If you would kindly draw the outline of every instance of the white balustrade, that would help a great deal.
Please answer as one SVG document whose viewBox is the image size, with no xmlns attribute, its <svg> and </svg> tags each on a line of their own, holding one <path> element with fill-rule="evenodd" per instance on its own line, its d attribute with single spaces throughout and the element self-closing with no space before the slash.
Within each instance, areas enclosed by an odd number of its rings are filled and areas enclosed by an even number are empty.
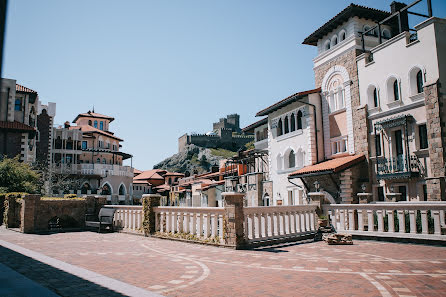
<svg viewBox="0 0 446 297">
<path fill-rule="evenodd" d="M 142 206 L 116 205 L 106 205 L 103 207 L 110 208 L 115 208 L 114 221 L 113 219 L 115 229 L 130 232 L 136 232 L 141 233 L 142 229 L 143 213 Z"/>
<path fill-rule="evenodd" d="M 177 233 L 183 235 L 194 235 L 202 240 L 211 239 L 216 240 L 221 243 L 223 242 L 223 220 L 224 208 L 208 207 L 200 207 L 196 208 L 188 207 L 155 207 L 154 210 L 156 216 L 155 223 L 156 230 L 162 233 Z"/>
<path fill-rule="evenodd" d="M 392 237 L 446 241 L 446 235 L 442 233 L 442 228 L 444 229 L 446 225 L 445 218 L 446 202 L 399 202 L 395 203 L 352 204 L 338 204 L 324 205 L 322 210 L 330 216 L 332 225 L 336 228 L 338 232 L 347 232 L 354 235 L 368 235 L 378 237 Z"/>
<path fill-rule="evenodd" d="M 314 205 L 301 205 L 297 206 L 278 206 L 256 207 L 244 207 L 245 223 L 245 239 L 249 242 L 273 239 L 296 237 L 306 234 L 316 232 L 316 227 L 315 214 L 316 206 Z"/>
</svg>

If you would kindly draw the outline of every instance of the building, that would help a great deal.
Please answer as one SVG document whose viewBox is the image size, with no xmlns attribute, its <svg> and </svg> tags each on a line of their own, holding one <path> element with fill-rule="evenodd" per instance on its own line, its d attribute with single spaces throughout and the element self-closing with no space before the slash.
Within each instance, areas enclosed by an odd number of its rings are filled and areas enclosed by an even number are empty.
<svg viewBox="0 0 446 297">
<path fill-rule="evenodd" d="M 18 156 L 21 161 L 34 165 L 37 161 L 48 166 L 49 154 L 51 147 L 52 128 L 56 107 L 55 103 L 51 103 L 42 106 L 37 92 L 33 90 L 16 83 L 16 80 L 3 78 L 1 82 L 0 109 L 0 156 L 6 156 L 12 158 Z"/>
<path fill-rule="evenodd" d="M 52 190 L 54 194 L 60 194 L 67 191 L 82 194 L 96 193 L 106 195 L 108 203 L 117 204 L 127 204 L 131 203 L 133 187 L 132 183 L 134 174 L 132 166 L 124 166 L 123 161 L 132 157 L 131 155 L 120 151 L 122 139 L 109 130 L 109 125 L 115 118 L 89 111 L 78 115 L 73 121 L 76 125 L 71 126 L 69 122 L 65 122 L 63 127 L 55 128 L 53 135 L 52 167 L 55 175 L 70 176 L 70 180 L 74 181 L 69 190 L 66 188 L 62 189 L 58 184 L 53 183 Z"/>
<path fill-rule="evenodd" d="M 239 124 L 239 115 L 237 114 L 227 115 L 227 118 L 221 118 L 218 123 L 213 123 L 213 131 L 205 134 L 185 134 L 178 139 L 178 146 L 179 152 L 183 151 L 187 145 L 193 144 L 201 147 L 210 148 L 223 148 L 232 151 L 236 151 L 244 147 L 248 143 L 254 140 L 253 135 L 243 134 L 239 134 L 241 131 Z"/>
<path fill-rule="evenodd" d="M 320 89 L 315 89 L 294 94 L 258 112 L 256 116 L 267 116 L 267 130 L 263 122 L 257 127 L 256 136 L 259 140 L 255 144 L 256 148 L 267 147 L 267 151 L 269 155 L 268 162 L 268 167 L 269 177 L 272 182 L 272 205 L 296 205 L 305 203 L 305 184 L 299 181 L 293 183 L 288 180 L 288 175 L 292 172 L 305 166 L 315 164 L 323 160 L 323 148 L 322 129 L 317 127 L 322 127 L 321 110 Z M 268 132 L 267 142 L 263 139 Z"/>
<path fill-rule="evenodd" d="M 357 192 L 371 192 L 373 201 L 391 201 L 396 199 L 408 201 L 429 200 L 440 200 L 445 197 L 444 180 L 444 125 L 440 119 L 444 117 L 441 84 L 444 80 L 445 20 L 431 17 L 414 27 L 416 33 L 410 33 L 407 7 L 404 3 L 392 2 L 390 12 L 383 11 L 354 4 L 350 5 L 306 38 L 303 43 L 317 47 L 318 55 L 314 58 L 315 84 L 321 91 L 324 151 L 324 162 L 305 167 L 290 174 L 290 180 L 299 179 L 307 185 L 307 189 L 314 191 L 316 182 L 320 185 L 329 202 L 346 203 L 358 202 Z"/>
</svg>

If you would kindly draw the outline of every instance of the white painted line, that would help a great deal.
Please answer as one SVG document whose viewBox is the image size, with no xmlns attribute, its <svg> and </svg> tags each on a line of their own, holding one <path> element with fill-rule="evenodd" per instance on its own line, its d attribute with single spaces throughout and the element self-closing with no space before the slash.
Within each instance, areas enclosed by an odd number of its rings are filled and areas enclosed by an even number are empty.
<svg viewBox="0 0 446 297">
<path fill-rule="evenodd" d="M 184 275 L 179 278 L 191 279 L 195 276 L 193 275 Z"/>
<path fill-rule="evenodd" d="M 396 292 L 412 292 L 407 288 L 392 288 L 392 290 L 394 290 Z"/>
<path fill-rule="evenodd" d="M 364 273 L 360 273 L 360 275 L 371 283 L 376 287 L 383 297 L 390 297 L 391 295 L 386 289 L 386 288 L 382 286 L 379 282 L 376 281 L 372 278 L 366 274 Z"/>
<path fill-rule="evenodd" d="M 179 284 L 184 282 L 184 280 L 170 280 L 172 281 L 168 281 L 168 283 L 173 284 Z"/>
<path fill-rule="evenodd" d="M 166 288 L 166 286 L 158 285 L 153 285 L 155 286 L 150 286 L 149 289 L 156 290 L 158 290 Z"/>
</svg>

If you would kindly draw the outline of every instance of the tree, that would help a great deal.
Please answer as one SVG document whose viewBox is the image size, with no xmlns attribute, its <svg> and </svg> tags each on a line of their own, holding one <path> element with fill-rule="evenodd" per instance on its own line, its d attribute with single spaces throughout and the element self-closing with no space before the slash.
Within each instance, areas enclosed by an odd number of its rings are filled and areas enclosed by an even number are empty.
<svg viewBox="0 0 446 297">
<path fill-rule="evenodd" d="M 34 193 L 39 192 L 39 174 L 35 171 L 26 163 L 19 161 L 19 157 L 17 156 L 14 158 L 7 158 L 5 155 L 0 161 L 0 192 L 19 192 Z"/>
</svg>

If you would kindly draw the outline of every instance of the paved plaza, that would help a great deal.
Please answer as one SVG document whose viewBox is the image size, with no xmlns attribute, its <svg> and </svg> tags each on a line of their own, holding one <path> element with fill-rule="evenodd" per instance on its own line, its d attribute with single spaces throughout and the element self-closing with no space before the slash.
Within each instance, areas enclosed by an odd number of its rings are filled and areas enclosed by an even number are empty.
<svg viewBox="0 0 446 297">
<path fill-rule="evenodd" d="M 44 235 L 28 235 L 0 228 L 0 263 L 20 273 L 25 277 L 62 296 L 120 296 L 124 295 L 147 296 L 158 294 L 170 296 L 353 296 L 446 296 L 446 247 L 356 240 L 353 246 L 329 246 L 322 242 L 291 244 L 253 250 L 235 250 L 138 236 L 120 233 L 107 233 L 79 232 Z"/>
</svg>

